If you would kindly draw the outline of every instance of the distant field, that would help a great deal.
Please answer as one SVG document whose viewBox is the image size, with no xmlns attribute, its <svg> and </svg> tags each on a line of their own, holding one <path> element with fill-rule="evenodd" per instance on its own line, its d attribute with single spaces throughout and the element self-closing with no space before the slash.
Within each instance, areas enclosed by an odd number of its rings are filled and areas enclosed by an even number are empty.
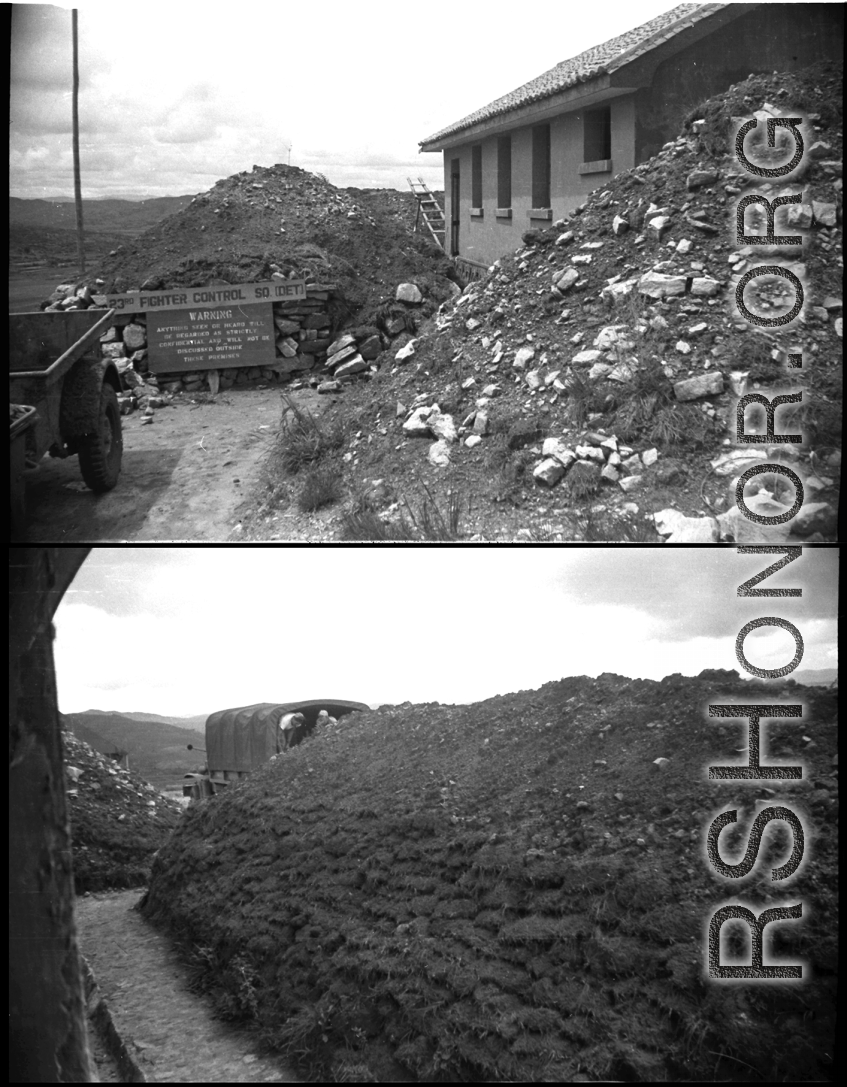
<svg viewBox="0 0 847 1087">
<path fill-rule="evenodd" d="M 9 270 L 9 313 L 18 313 L 38 310 L 40 302 L 47 298 L 58 284 L 75 278 L 76 273 L 74 267 L 45 267 L 26 270 Z"/>
</svg>

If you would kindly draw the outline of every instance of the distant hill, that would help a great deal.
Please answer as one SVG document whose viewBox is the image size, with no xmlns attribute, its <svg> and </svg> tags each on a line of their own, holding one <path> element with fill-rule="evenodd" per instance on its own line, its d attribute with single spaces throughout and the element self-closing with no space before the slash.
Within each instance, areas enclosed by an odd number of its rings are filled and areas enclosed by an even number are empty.
<svg viewBox="0 0 847 1087">
<path fill-rule="evenodd" d="M 111 199 L 83 201 L 83 220 L 86 233 L 115 233 L 123 235 L 135 235 L 153 226 L 161 220 L 187 206 L 191 202 L 192 196 L 175 196 L 136 201 Z M 55 200 L 31 200 L 9 197 L 9 228 L 23 227 L 58 230 L 76 230 L 75 203 Z"/>
<path fill-rule="evenodd" d="M 205 724 L 208 714 L 189 716 L 181 716 L 171 715 L 165 716 L 139 711 L 104 711 L 91 709 L 86 711 L 79 711 L 78 715 L 109 716 L 115 715 L 141 722 L 156 722 L 173 725 L 180 728 L 189 728 L 204 732 Z"/>
<path fill-rule="evenodd" d="M 830 668 L 828 669 L 801 669 L 793 673 L 791 678 L 794 678 L 798 683 L 806 685 L 828 685 L 837 679 L 837 668 Z"/>
<path fill-rule="evenodd" d="M 189 743 L 204 748 L 203 734 L 198 735 L 198 726 L 180 727 L 178 718 L 163 718 L 150 714 L 136 715 L 102 711 L 87 711 L 62 715 L 64 727 L 102 753 L 109 754 L 117 749 L 129 753 L 130 767 L 158 788 L 178 785 L 183 774 L 194 769 L 206 759 L 202 752 L 193 753 L 186 750 Z M 140 715 L 150 720 L 138 720 Z"/>
</svg>

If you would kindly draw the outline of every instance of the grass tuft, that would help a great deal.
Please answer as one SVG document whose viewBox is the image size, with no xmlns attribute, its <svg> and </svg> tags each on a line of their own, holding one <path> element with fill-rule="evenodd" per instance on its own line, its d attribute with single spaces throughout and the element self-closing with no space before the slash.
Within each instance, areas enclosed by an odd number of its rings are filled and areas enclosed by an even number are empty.
<svg viewBox="0 0 847 1087">
<path fill-rule="evenodd" d="M 317 462 L 330 453 L 337 451 L 344 443 L 344 429 L 340 423 L 321 426 L 309 412 L 302 409 L 288 395 L 283 393 L 282 397 L 284 405 L 281 427 L 279 454 L 280 461 L 285 471 L 295 474 L 305 466 Z"/>
<path fill-rule="evenodd" d="M 313 512 L 332 504 L 340 499 L 343 493 L 337 465 L 332 463 L 314 465 L 308 468 L 304 475 L 303 484 L 298 497 L 298 506 L 302 512 Z"/>
<path fill-rule="evenodd" d="M 565 479 L 565 484 L 570 500 L 574 502 L 579 502 L 595 495 L 600 490 L 600 474 L 595 465 L 579 461 L 572 466 Z"/>
<path fill-rule="evenodd" d="M 453 488 L 448 488 L 445 506 L 441 508 L 429 487 L 424 483 L 422 496 L 411 502 L 404 495 L 402 502 L 405 508 L 390 520 L 380 516 L 368 495 L 360 495 L 342 517 L 342 530 L 345 539 L 367 541 L 454 541 L 461 538 L 461 518 L 465 502 L 460 492 Z"/>
</svg>

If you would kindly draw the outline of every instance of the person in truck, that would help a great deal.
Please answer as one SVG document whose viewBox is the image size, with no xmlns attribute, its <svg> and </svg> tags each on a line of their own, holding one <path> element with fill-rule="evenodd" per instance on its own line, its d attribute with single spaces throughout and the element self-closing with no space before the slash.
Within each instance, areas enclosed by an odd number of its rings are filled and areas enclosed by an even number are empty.
<svg viewBox="0 0 847 1087">
<path fill-rule="evenodd" d="M 305 718 L 303 714 L 298 712 L 293 712 L 284 715 L 279 721 L 278 751 L 285 751 L 292 745 L 297 731 L 302 730 L 305 725 Z"/>
</svg>

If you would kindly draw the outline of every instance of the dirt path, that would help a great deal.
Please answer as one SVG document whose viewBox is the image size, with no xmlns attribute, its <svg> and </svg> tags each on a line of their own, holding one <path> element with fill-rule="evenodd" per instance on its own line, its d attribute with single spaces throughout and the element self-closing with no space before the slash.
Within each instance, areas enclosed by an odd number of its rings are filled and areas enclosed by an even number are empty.
<svg viewBox="0 0 847 1087">
<path fill-rule="evenodd" d="M 82 482 L 76 457 L 60 460 L 45 458 L 26 474 L 28 526 L 27 538 L 29 542 L 214 541 L 227 541 L 239 520 L 239 508 L 249 495 L 278 431 L 282 408 L 279 390 L 254 388 L 221 393 L 214 399 L 179 397 L 171 405 L 155 412 L 153 424 L 143 425 L 140 413 L 123 417 L 124 449 L 121 477 L 117 487 L 106 495 L 93 495 Z M 297 401 L 316 415 L 323 409 L 323 400 L 310 390 L 296 392 Z"/>
<path fill-rule="evenodd" d="M 296 1076 L 278 1061 L 258 1054 L 254 1040 L 248 1033 L 213 1018 L 209 1002 L 189 991 L 184 971 L 168 939 L 154 929 L 132 908 L 141 898 L 140 890 L 83 896 L 76 901 L 76 912 L 81 950 L 88 963 L 117 1034 L 127 1053 L 135 1081 L 168 1082 L 299 1082 Z"/>
</svg>

